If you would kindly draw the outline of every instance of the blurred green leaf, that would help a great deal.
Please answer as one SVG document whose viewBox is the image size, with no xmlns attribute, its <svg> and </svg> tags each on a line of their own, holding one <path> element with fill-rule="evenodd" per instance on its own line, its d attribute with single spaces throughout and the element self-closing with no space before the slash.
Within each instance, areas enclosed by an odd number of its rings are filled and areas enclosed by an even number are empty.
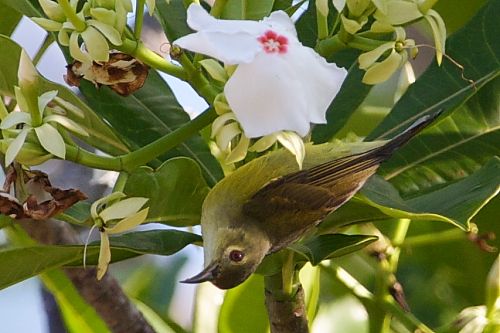
<svg viewBox="0 0 500 333">
<path fill-rule="evenodd" d="M 269 15 L 273 7 L 274 0 L 262 0 L 258 1 L 250 0 L 228 0 L 225 5 L 221 18 L 225 19 L 242 20 L 259 20 Z"/>
<path fill-rule="evenodd" d="M 439 188 L 471 174 L 480 168 L 492 157 L 500 154 L 500 106 L 500 77 L 490 82 L 482 88 L 462 106 L 440 122 L 424 131 L 405 146 L 398 150 L 392 158 L 381 165 L 379 173 L 396 186 L 403 197 L 412 196 L 423 190 L 430 191 Z"/>
<path fill-rule="evenodd" d="M 144 316 L 148 323 L 150 323 L 156 333 L 178 333 L 173 329 L 152 309 L 146 304 L 137 300 L 133 300 L 137 308 Z"/>
<path fill-rule="evenodd" d="M 84 246 L 80 245 L 56 246 L 44 246 L 40 245 L 0 251 L 0 290 L 13 284 L 51 269 L 63 266 L 82 266 Z M 201 242 L 201 237 L 195 234 L 174 230 L 153 230 L 141 232 L 133 232 L 110 238 L 112 254 L 112 262 L 119 261 L 145 254 L 171 255 L 179 251 L 190 243 Z M 99 245 L 88 245 L 87 250 L 87 264 L 92 265 L 97 264 Z"/>
<path fill-rule="evenodd" d="M 357 235 L 333 234 L 323 234 L 312 238 L 303 242 L 292 244 L 289 248 L 301 255 L 313 265 L 318 265 L 321 261 L 342 256 L 360 250 L 379 238 L 375 236 Z"/>
<path fill-rule="evenodd" d="M 22 16 L 22 14 L 10 7 L 6 6 L 4 6 L 0 14 L 0 34 L 10 36 L 17 26 Z"/>
<path fill-rule="evenodd" d="M 454 110 L 476 93 L 477 89 L 496 77 L 500 72 L 500 62 L 497 55 L 500 54 L 500 44 L 499 40 L 500 32 L 497 14 L 500 10 L 500 0 L 490 0 L 469 22 L 466 26 L 448 39 L 446 53 L 464 68 L 463 72 L 453 63 L 444 59 L 441 68 L 434 62 L 407 91 L 394 107 L 392 111 L 372 133 L 367 140 L 395 135 L 405 129 L 416 119 L 427 113 L 443 108 L 447 110 Z M 471 79 L 475 81 L 474 86 L 466 79 Z"/>
<path fill-rule="evenodd" d="M 269 328 L 269 323 L 266 310 L 264 305 L 265 301 L 264 288 L 264 277 L 254 274 L 242 284 L 226 292 L 223 303 L 220 309 L 218 325 L 218 333 L 231 333 L 235 332 L 242 333 L 267 333 Z"/>
<path fill-rule="evenodd" d="M 51 82 L 41 76 L 41 80 L 40 93 L 53 90 L 58 90 L 57 96 L 70 103 L 80 110 L 75 112 L 68 110 L 66 116 L 80 125 L 89 135 L 88 137 L 84 136 L 78 136 L 82 141 L 86 142 L 96 148 L 108 153 L 115 154 L 127 152 L 127 148 L 110 128 L 78 97 L 67 87 Z M 19 45 L 9 38 L 5 36 L 0 36 L 0 93 L 14 97 L 14 86 L 17 85 L 17 74 L 21 49 Z"/>
<path fill-rule="evenodd" d="M 149 212 L 147 222 L 158 222 L 176 226 L 186 226 L 200 224 L 201 208 L 203 201 L 209 190 L 207 185 L 201 174 L 199 166 L 192 160 L 188 158 L 180 157 L 171 159 L 165 162 L 155 171 L 148 167 L 141 167 L 132 172 L 125 186 L 124 191 L 128 196 L 135 197 L 145 197 L 150 199 L 147 204 L 149 207 Z"/>
<path fill-rule="evenodd" d="M 12 224 L 13 222 L 12 218 L 9 217 L 2 214 L 0 216 L 0 229 Z"/>
<path fill-rule="evenodd" d="M 433 8 L 435 10 L 440 14 L 443 19 L 445 23 L 448 34 L 452 33 L 463 26 L 481 7 L 485 4 L 486 0 L 477 0 L 473 1 L 467 0 L 439 0 Z"/>
<path fill-rule="evenodd" d="M 126 97 L 120 96 L 106 87 L 96 88 L 88 82 L 83 82 L 80 87 L 93 109 L 110 123 L 113 128 L 119 130 L 121 136 L 128 144 L 133 151 L 144 146 L 159 138 L 171 133 L 176 129 L 189 121 L 189 117 L 179 104 L 170 88 L 157 72 L 151 70 L 143 87 L 132 95 Z M 161 156 L 161 161 L 177 156 L 185 156 L 194 159 L 200 166 L 207 182 L 212 185 L 222 178 L 222 173 L 219 164 L 211 154 L 206 144 L 199 135 L 195 134 L 192 138 L 183 142 L 166 154 Z"/>
<path fill-rule="evenodd" d="M 187 22 L 186 7 L 183 0 L 172 0 L 168 1 L 156 1 L 155 16 L 163 27 L 166 36 L 169 41 L 172 42 L 181 37 L 192 32 L 192 30 L 188 27 Z"/>
<path fill-rule="evenodd" d="M 100 332 L 105 333 L 110 332 L 106 325 L 96 312 L 94 308 L 88 305 L 83 299 L 78 291 L 66 275 L 60 270 L 51 270 L 42 274 L 41 278 L 45 286 L 51 293 L 54 297 L 62 314 L 66 328 L 71 333 L 93 333 Z"/>
<path fill-rule="evenodd" d="M 289 9 L 292 5 L 293 1 L 291 0 L 275 0 L 273 6 L 272 11 L 283 10 Z"/>
</svg>

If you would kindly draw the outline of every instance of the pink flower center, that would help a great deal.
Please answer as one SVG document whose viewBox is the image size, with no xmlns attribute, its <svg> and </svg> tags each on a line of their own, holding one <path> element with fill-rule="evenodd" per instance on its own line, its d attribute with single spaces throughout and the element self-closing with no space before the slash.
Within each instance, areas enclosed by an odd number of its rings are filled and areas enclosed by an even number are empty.
<svg viewBox="0 0 500 333">
<path fill-rule="evenodd" d="M 261 43 L 263 48 L 266 53 L 278 53 L 283 54 L 287 52 L 288 46 L 288 40 L 285 36 L 279 35 L 275 32 L 271 30 L 267 30 L 262 36 L 258 37 L 258 41 Z"/>
</svg>

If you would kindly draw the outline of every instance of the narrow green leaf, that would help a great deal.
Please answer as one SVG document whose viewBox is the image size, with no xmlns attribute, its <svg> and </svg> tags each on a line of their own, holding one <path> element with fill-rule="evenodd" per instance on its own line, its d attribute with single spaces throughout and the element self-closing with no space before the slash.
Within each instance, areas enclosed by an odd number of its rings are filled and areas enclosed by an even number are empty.
<svg viewBox="0 0 500 333">
<path fill-rule="evenodd" d="M 325 234 L 317 236 L 304 242 L 292 244 L 292 245 L 288 247 L 309 261 L 313 265 L 318 265 L 321 261 L 342 256 L 359 250 L 378 239 L 376 236 L 358 235 L 332 234 Z"/>
<path fill-rule="evenodd" d="M 202 203 L 209 190 L 201 174 L 200 169 L 196 163 L 190 159 L 182 157 L 178 157 L 167 161 L 155 171 L 147 167 L 142 167 L 135 170 L 129 177 L 124 189 L 124 193 L 131 197 L 145 197 L 151 200 L 147 203 L 150 209 L 147 222 L 158 222 L 176 226 L 185 226 L 199 224 L 200 220 Z"/>
<path fill-rule="evenodd" d="M 98 332 L 107 333 L 109 330 L 106 325 L 96 312 L 95 309 L 87 304 L 66 275 L 60 270 L 51 270 L 42 274 L 41 278 L 45 286 L 51 293 L 54 297 L 62 314 L 66 326 L 69 332 L 88 333 L 94 333 Z"/>
<path fill-rule="evenodd" d="M 67 222 L 72 224 L 81 225 L 85 224 L 85 222 L 89 220 L 90 216 L 90 211 L 91 203 L 82 201 L 73 205 L 62 213 L 57 215 L 55 218 L 59 220 Z"/>
<path fill-rule="evenodd" d="M 82 266 L 84 245 L 50 246 L 44 246 L 40 245 L 0 251 L 0 289 L 4 288 L 51 269 L 63 266 Z M 151 230 L 143 232 L 134 232 L 110 238 L 112 263 L 145 254 L 173 255 L 189 244 L 201 243 L 201 236 L 176 230 Z M 87 265 L 97 265 L 99 253 L 99 245 L 89 245 L 87 249 Z"/>
<path fill-rule="evenodd" d="M 243 333 L 267 333 L 269 328 L 269 323 L 266 308 L 265 310 L 264 277 L 255 274 L 242 284 L 226 292 L 223 303 L 220 309 L 218 325 L 218 333 L 230 333 L 234 332 Z"/>
</svg>

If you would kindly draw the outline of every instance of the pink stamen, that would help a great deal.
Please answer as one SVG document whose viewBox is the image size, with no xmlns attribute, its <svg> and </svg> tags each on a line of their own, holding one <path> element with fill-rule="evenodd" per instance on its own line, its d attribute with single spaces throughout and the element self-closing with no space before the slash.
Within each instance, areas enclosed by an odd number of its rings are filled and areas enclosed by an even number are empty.
<svg viewBox="0 0 500 333">
<path fill-rule="evenodd" d="M 275 32 L 271 30 L 267 30 L 262 36 L 260 36 L 256 39 L 261 43 L 263 48 L 266 53 L 276 53 L 283 54 L 287 52 L 288 48 L 288 40 L 285 36 L 279 35 Z"/>
</svg>

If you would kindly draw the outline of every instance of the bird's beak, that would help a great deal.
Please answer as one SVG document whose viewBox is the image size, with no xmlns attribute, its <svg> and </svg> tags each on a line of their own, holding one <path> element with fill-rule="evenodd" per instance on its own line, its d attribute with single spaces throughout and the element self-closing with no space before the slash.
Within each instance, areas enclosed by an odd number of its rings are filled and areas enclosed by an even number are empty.
<svg viewBox="0 0 500 333">
<path fill-rule="evenodd" d="M 199 283 L 200 283 L 208 281 L 212 281 L 216 279 L 219 273 L 219 266 L 217 262 L 213 262 L 202 270 L 200 273 L 190 278 L 189 278 L 179 282 L 184 283 L 192 284 Z"/>
</svg>

